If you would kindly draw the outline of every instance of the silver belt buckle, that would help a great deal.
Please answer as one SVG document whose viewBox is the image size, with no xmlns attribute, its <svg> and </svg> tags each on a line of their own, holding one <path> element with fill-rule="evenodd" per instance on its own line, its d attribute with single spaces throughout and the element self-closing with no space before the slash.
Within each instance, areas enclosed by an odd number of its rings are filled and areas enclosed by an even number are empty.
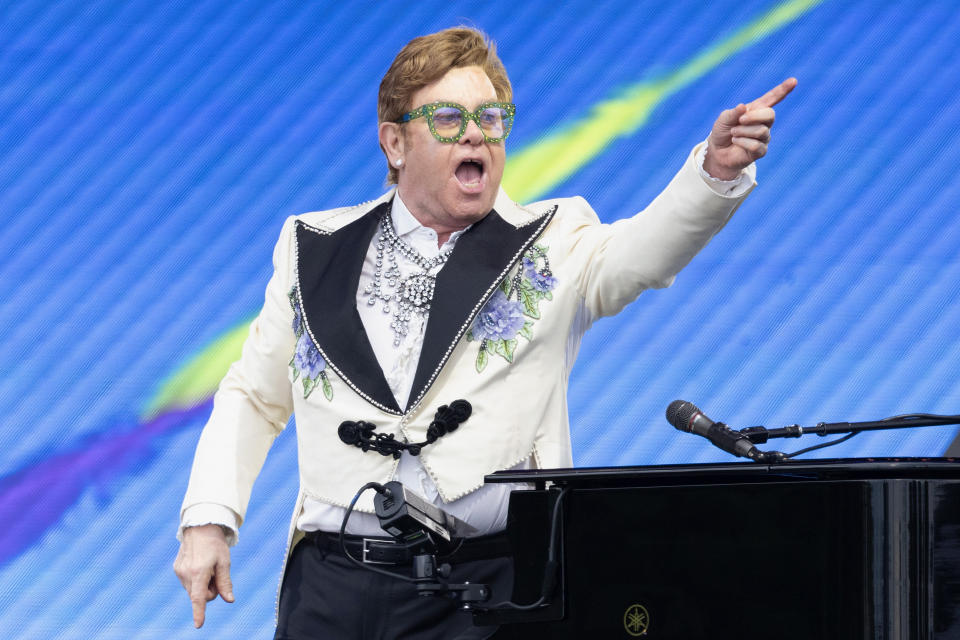
<svg viewBox="0 0 960 640">
<path fill-rule="evenodd" d="M 396 542 L 392 540 L 376 539 L 363 538 L 362 543 L 362 562 L 368 564 L 376 564 L 393 565 L 396 563 L 385 561 L 381 561 L 370 559 L 368 557 L 369 548 L 368 543 L 387 544 L 396 544 Z"/>
</svg>

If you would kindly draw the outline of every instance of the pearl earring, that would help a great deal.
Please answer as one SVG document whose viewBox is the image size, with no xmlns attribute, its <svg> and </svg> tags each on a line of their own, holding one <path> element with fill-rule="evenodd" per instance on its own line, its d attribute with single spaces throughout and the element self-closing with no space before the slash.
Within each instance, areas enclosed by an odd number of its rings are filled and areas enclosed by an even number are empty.
<svg viewBox="0 0 960 640">
<path fill-rule="evenodd" d="M 401 167 L 403 163 L 403 159 L 401 158 L 397 158 L 394 163 L 397 168 Z"/>
</svg>

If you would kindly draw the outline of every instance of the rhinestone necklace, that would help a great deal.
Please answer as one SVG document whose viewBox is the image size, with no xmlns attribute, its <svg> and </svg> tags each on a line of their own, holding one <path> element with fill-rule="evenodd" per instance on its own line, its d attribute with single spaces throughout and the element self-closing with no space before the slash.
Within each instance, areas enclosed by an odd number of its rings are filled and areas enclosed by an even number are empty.
<svg viewBox="0 0 960 640">
<path fill-rule="evenodd" d="M 425 316 L 429 310 L 434 291 L 436 275 L 429 273 L 444 264 L 448 259 L 452 249 L 443 252 L 431 259 L 426 258 L 399 237 L 393 227 L 389 211 L 380 216 L 380 233 L 377 240 L 374 280 L 364 288 L 368 303 L 371 307 L 381 301 L 384 314 L 393 313 L 390 327 L 394 335 L 394 348 L 399 347 L 409 330 L 409 321 L 413 315 Z M 397 253 L 421 270 L 402 279 L 397 263 Z"/>
</svg>

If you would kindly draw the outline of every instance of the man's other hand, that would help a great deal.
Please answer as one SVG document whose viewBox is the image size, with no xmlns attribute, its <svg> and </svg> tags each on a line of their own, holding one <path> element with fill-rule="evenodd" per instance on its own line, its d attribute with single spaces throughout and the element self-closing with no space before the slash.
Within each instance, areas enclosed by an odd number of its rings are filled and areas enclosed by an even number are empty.
<svg viewBox="0 0 960 640">
<path fill-rule="evenodd" d="M 759 98 L 747 104 L 741 104 L 734 108 L 723 111 L 714 124 L 709 138 L 704 170 L 715 178 L 723 180 L 732 180 L 738 177 L 741 171 L 755 161 L 765 155 L 770 139 L 770 131 L 775 119 L 775 113 L 773 107 L 791 92 L 797 84 L 796 78 L 789 78 Z"/>
<path fill-rule="evenodd" d="M 206 603 L 216 598 L 218 594 L 227 602 L 235 602 L 229 573 L 230 567 L 230 553 L 223 530 L 218 524 L 203 525 L 184 529 L 181 546 L 174 562 L 174 571 L 188 593 L 192 604 L 194 625 L 198 628 L 202 626 L 204 622 Z"/>
</svg>

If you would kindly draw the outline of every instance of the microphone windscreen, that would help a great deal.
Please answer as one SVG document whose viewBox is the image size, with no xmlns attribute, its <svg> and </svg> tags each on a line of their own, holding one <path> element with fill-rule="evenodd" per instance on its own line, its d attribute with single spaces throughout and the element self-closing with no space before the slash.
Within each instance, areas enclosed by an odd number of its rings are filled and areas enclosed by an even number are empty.
<svg viewBox="0 0 960 640">
<path fill-rule="evenodd" d="M 686 432 L 690 432 L 690 421 L 694 415 L 701 412 L 696 406 L 689 402 L 682 400 L 676 400 L 671 402 L 666 411 L 666 420 L 673 426 L 678 429 Z"/>
</svg>

